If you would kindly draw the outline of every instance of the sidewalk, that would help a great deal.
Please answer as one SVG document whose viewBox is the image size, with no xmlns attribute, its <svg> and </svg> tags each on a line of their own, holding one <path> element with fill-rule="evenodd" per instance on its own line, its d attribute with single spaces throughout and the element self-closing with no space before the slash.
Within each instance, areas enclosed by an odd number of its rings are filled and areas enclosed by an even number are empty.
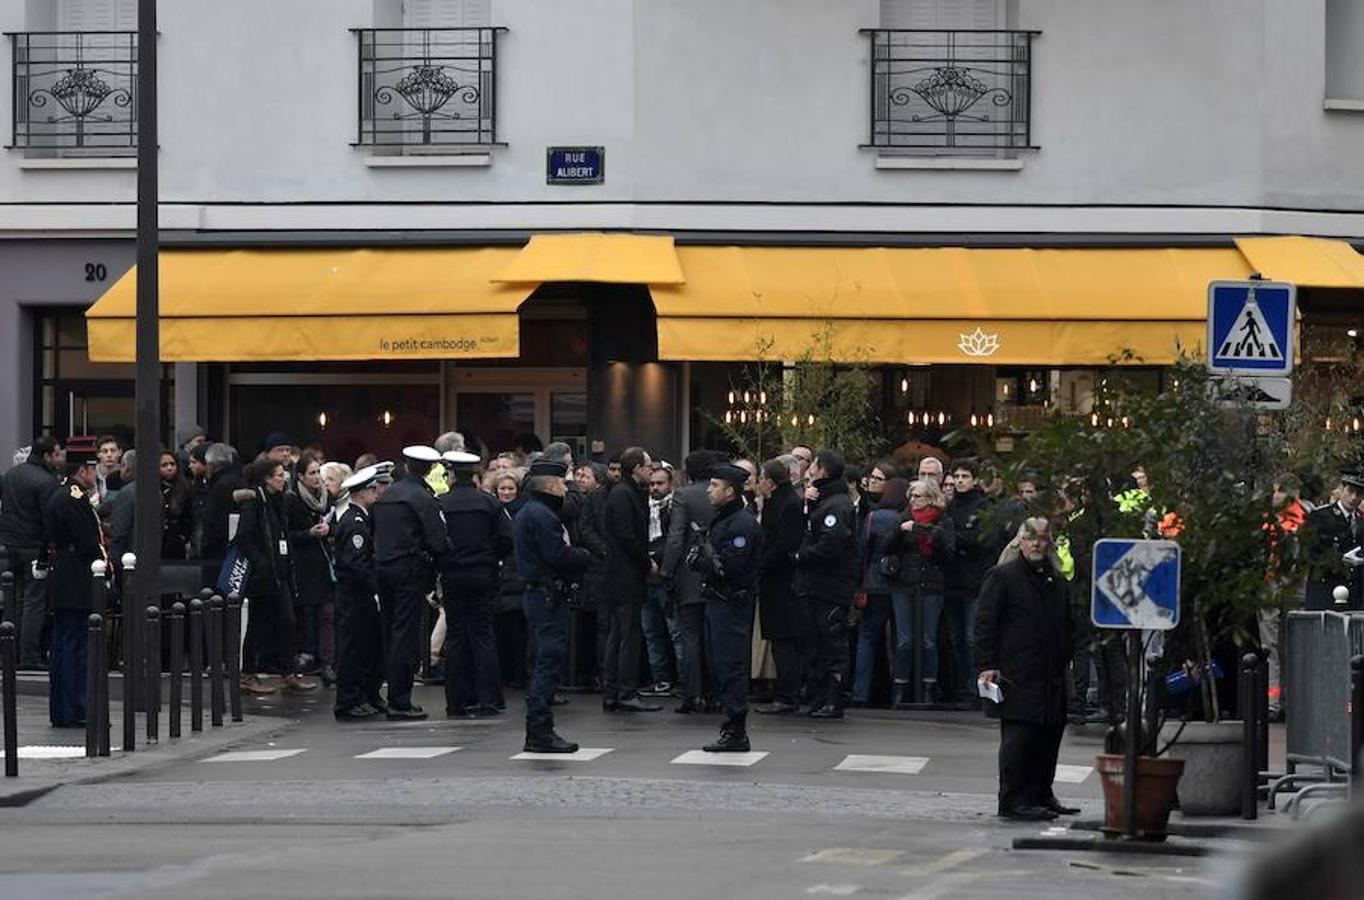
<svg viewBox="0 0 1364 900">
<path fill-rule="evenodd" d="M 163 704 L 158 722 L 160 741 L 149 744 L 145 741 L 146 721 L 144 715 L 137 716 L 137 739 L 135 752 L 122 752 L 122 710 L 117 698 L 117 685 L 111 683 L 111 756 L 91 759 L 85 757 L 85 729 L 51 728 L 48 715 L 45 677 L 26 675 L 20 685 L 17 704 L 19 775 L 13 778 L 0 776 L 0 807 L 21 806 L 64 784 L 93 783 L 208 756 L 241 742 L 254 742 L 290 727 L 293 719 L 255 716 L 234 724 L 227 715 L 223 727 L 212 727 L 206 703 L 203 732 L 190 731 L 190 705 L 182 706 L 182 738 L 169 739 L 169 711 Z"/>
</svg>

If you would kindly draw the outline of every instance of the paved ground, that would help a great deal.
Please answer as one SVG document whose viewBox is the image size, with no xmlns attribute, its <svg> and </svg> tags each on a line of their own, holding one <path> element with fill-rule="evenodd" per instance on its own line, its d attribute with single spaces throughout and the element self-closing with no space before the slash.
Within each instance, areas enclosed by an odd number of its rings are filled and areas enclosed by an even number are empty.
<svg viewBox="0 0 1364 900">
<path fill-rule="evenodd" d="M 1208 860 L 1011 850 L 1013 837 L 1043 833 L 1043 827 L 1005 824 L 994 818 L 995 726 L 974 714 L 857 712 L 844 722 L 757 719 L 749 765 L 700 765 L 681 761 L 713 736 L 718 717 L 603 714 L 595 696 L 580 695 L 560 715 L 561 731 L 596 752 L 575 760 L 520 759 L 520 700 L 511 697 L 511 714 L 498 720 L 337 725 L 322 702 L 264 700 L 248 706 L 255 716 L 281 715 L 291 726 L 274 736 L 253 736 L 203 760 L 174 762 L 97 784 L 65 786 L 20 809 L 0 810 L 0 897 L 197 897 L 783 897 L 1208 896 L 1249 846 L 1222 841 L 1226 856 Z M 1057 790 L 1093 817 L 1101 815 L 1099 783 L 1091 770 L 1098 735 L 1069 737 L 1061 755 L 1067 779 Z M 430 710 L 444 708 L 435 688 L 417 698 Z"/>
</svg>

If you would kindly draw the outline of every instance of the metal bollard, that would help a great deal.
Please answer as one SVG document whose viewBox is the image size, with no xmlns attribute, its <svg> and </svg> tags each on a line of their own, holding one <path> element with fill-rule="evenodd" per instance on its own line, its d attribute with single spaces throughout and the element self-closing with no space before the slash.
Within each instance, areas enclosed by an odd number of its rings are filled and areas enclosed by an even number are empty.
<svg viewBox="0 0 1364 900">
<path fill-rule="evenodd" d="M 191 715 L 191 730 L 196 733 L 203 730 L 203 661 L 204 642 L 203 601 L 196 598 L 189 603 L 190 677 Z"/>
<path fill-rule="evenodd" d="M 0 574 L 0 600 L 2 600 L 2 613 L 0 613 L 0 621 L 16 621 L 17 615 L 17 605 L 15 579 L 13 572 L 6 571 Z"/>
<path fill-rule="evenodd" d="M 227 658 L 227 685 L 229 693 L 231 718 L 233 722 L 243 722 L 243 716 L 240 685 L 241 677 L 241 628 L 243 601 L 239 594 L 233 593 L 228 595 L 226 608 L 227 622 L 227 637 L 225 643 L 225 651 Z"/>
<path fill-rule="evenodd" d="M 1255 694 L 1260 682 L 1258 670 L 1259 660 L 1255 653 L 1247 653 L 1242 658 L 1239 674 L 1238 697 L 1243 723 L 1242 747 L 1243 759 L 1242 803 L 1242 819 L 1255 820 L 1258 814 L 1258 749 L 1257 704 Z"/>
<path fill-rule="evenodd" d="M 1260 658 L 1257 669 L 1257 682 L 1255 707 L 1257 718 L 1257 768 L 1259 773 L 1268 773 L 1269 769 L 1269 687 L 1269 661 L 1267 655 Z"/>
<path fill-rule="evenodd" d="M 1364 765 L 1360 757 L 1364 749 L 1364 655 L 1356 655 L 1350 659 L 1351 683 L 1351 775 L 1352 786 L 1357 790 L 1364 782 Z"/>
<path fill-rule="evenodd" d="M 169 719 L 168 730 L 170 739 L 179 739 L 182 733 L 182 697 L 184 658 L 184 648 L 185 604 L 177 601 L 171 605 L 169 620 L 170 634 L 169 654 L 168 713 Z"/>
<path fill-rule="evenodd" d="M 149 743 L 159 741 L 160 688 L 160 609 L 156 606 L 147 606 L 144 635 L 146 675 L 146 738 Z"/>
<path fill-rule="evenodd" d="M 106 607 L 107 576 L 107 565 L 102 559 L 91 562 L 91 614 L 87 623 L 87 634 L 86 661 L 87 671 L 85 697 L 86 709 L 86 757 L 99 756 L 102 720 L 100 714 L 100 684 L 104 679 L 100 663 L 103 647 L 103 613 Z"/>
<path fill-rule="evenodd" d="M 6 777 L 18 777 L 17 682 L 17 629 L 13 621 L 0 622 L 0 673 L 3 683 L 2 693 L 3 711 L 3 733 Z"/>
<path fill-rule="evenodd" d="M 125 553 L 121 560 L 124 576 L 123 598 L 121 616 L 122 640 L 122 688 L 123 734 L 122 749 L 126 752 L 134 752 L 136 741 L 136 715 L 140 657 L 138 636 L 139 630 L 133 605 L 136 594 L 136 556 L 132 553 Z"/>
<path fill-rule="evenodd" d="M 210 679 L 210 696 L 211 700 L 210 717 L 212 727 L 219 727 L 223 726 L 224 706 L 223 661 L 224 601 L 222 597 L 215 594 L 211 599 L 208 622 L 208 632 Z"/>
</svg>

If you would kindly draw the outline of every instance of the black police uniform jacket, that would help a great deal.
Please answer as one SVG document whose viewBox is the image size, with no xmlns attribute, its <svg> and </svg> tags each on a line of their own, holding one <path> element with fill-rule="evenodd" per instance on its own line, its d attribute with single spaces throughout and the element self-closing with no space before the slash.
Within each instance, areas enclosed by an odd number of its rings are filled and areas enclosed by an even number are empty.
<svg viewBox="0 0 1364 900">
<path fill-rule="evenodd" d="M 750 602 L 755 599 L 759 575 L 759 558 L 763 537 L 761 527 L 741 498 L 716 510 L 716 516 L 706 533 L 719 571 L 705 574 L 707 602 L 731 602 L 742 598 Z"/>
<path fill-rule="evenodd" d="M 1318 507 L 1307 514 L 1300 537 L 1304 549 L 1313 563 L 1313 575 L 1306 585 L 1305 607 L 1316 610 L 1329 609 L 1334 606 L 1333 589 L 1340 584 L 1350 589 L 1352 605 L 1357 607 L 1361 601 L 1359 570 L 1353 569 L 1341 557 L 1360 545 L 1364 537 L 1364 521 L 1355 513 L 1347 513 L 1338 502 L 1328 506 Z"/>
<path fill-rule="evenodd" d="M 986 578 L 981 589 L 975 633 L 975 651 L 978 671 L 999 669 L 1003 703 L 986 702 L 987 716 L 1033 723 L 1061 724 L 1065 721 L 1067 705 L 1067 666 L 1073 653 L 1076 631 L 1066 582 L 1046 560 L 1038 567 L 1021 558 L 996 566 Z"/>
<path fill-rule="evenodd" d="M 607 547 L 602 589 L 605 598 L 612 603 L 642 603 L 645 595 L 650 563 L 648 540 L 648 504 L 646 491 L 627 476 L 623 476 L 607 495 L 603 519 L 603 534 Z"/>
<path fill-rule="evenodd" d="M 795 558 L 796 569 L 795 586 L 798 595 L 846 607 L 851 606 L 858 579 L 858 562 L 855 511 L 843 479 L 824 479 L 815 483 L 820 497 L 812 504 L 806 523 L 806 531 Z"/>
<path fill-rule="evenodd" d="M 529 590 L 545 593 L 550 582 L 557 578 L 570 577 L 585 571 L 590 561 L 588 550 L 570 545 L 567 531 L 558 514 L 556 498 L 535 493 L 516 516 L 513 522 L 514 554 L 517 570 Z"/>
<path fill-rule="evenodd" d="M 438 568 L 444 561 L 449 549 L 446 531 L 435 496 L 423 478 L 408 475 L 393 483 L 371 506 L 370 515 L 375 543 L 375 561 L 380 565 L 409 557 L 413 557 Z"/>
<path fill-rule="evenodd" d="M 438 505 L 445 522 L 450 548 L 442 573 L 445 578 L 476 585 L 490 591 L 497 585 L 499 563 L 512 551 L 512 522 L 497 499 L 468 482 L 457 482 L 450 490 L 439 498 Z"/>
<path fill-rule="evenodd" d="M 68 479 L 48 498 L 43 518 L 48 555 L 48 598 L 51 609 L 92 611 L 92 584 L 91 563 L 103 558 L 100 527 L 96 511 L 90 504 L 89 494 L 74 481 Z"/>
<path fill-rule="evenodd" d="M 768 640 L 797 638 L 806 632 L 807 625 L 806 609 L 798 600 L 794 585 L 795 571 L 794 558 L 805 536 L 805 518 L 802 501 L 790 483 L 778 486 L 764 503 L 761 522 L 763 538 L 758 560 L 760 619 L 763 636 Z"/>
<path fill-rule="evenodd" d="M 338 593 L 354 598 L 369 598 L 372 603 L 377 590 L 373 551 L 374 547 L 369 514 L 358 505 L 352 502 L 337 521 L 333 533 L 334 562 L 336 572 Z"/>
<path fill-rule="evenodd" d="M 37 551 L 43 545 L 46 509 L 48 502 L 60 485 L 58 478 L 39 459 L 28 460 L 12 468 L 3 475 L 3 484 L 0 488 L 0 542 L 13 550 Z"/>
<path fill-rule="evenodd" d="M 969 597 L 979 592 L 987 572 L 996 562 L 1001 551 L 999 530 L 993 523 L 987 495 L 978 487 L 966 492 L 955 495 L 945 509 L 945 516 L 951 520 L 955 538 L 955 549 L 944 568 L 946 593 Z"/>
</svg>

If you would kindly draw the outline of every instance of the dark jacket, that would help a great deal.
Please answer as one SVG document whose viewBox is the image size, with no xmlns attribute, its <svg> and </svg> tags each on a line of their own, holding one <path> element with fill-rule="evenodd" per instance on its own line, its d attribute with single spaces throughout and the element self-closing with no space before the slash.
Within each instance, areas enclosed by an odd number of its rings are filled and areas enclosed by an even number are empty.
<svg viewBox="0 0 1364 900">
<path fill-rule="evenodd" d="M 954 552 L 945 568 L 945 586 L 948 593 L 969 597 L 977 594 L 989 569 L 995 564 L 1001 551 L 999 532 L 990 515 L 988 499 L 984 492 L 978 487 L 967 492 L 956 494 L 945 510 L 945 516 L 951 519 L 956 539 Z"/>
<path fill-rule="evenodd" d="M 1327 506 L 1319 507 L 1308 513 L 1300 530 L 1299 540 L 1304 552 L 1312 563 L 1312 575 L 1306 585 L 1305 609 L 1322 610 L 1335 608 L 1333 594 L 1334 586 L 1343 585 L 1349 588 L 1353 607 L 1359 608 L 1361 580 L 1360 572 L 1343 561 L 1344 554 L 1359 546 L 1364 538 L 1364 522 L 1358 515 L 1348 516 L 1337 502 Z"/>
<path fill-rule="evenodd" d="M 870 512 L 862 522 L 859 545 L 862 573 L 862 587 L 869 594 L 886 595 L 899 587 L 881 570 L 880 561 L 886 545 L 899 525 L 901 513 L 894 509 L 878 508 Z"/>
<path fill-rule="evenodd" d="M 500 568 L 498 613 L 505 613 L 520 610 L 525 589 L 525 581 L 521 578 L 510 552 Z M 502 506 L 502 515 L 507 519 L 509 534 L 514 532 L 516 517 L 525 503 L 524 499 L 519 498 Z M 514 553 L 514 540 L 512 549 Z"/>
<path fill-rule="evenodd" d="M 377 590 L 377 581 L 373 557 L 373 541 L 368 512 L 352 502 L 336 522 L 331 536 L 333 541 L 338 600 L 349 599 L 372 603 Z"/>
<path fill-rule="evenodd" d="M 449 552 L 448 540 L 435 497 L 424 479 L 408 475 L 393 483 L 371 506 L 370 512 L 375 542 L 375 558 L 378 565 L 413 557 L 439 569 Z"/>
<path fill-rule="evenodd" d="M 647 578 L 650 571 L 647 532 L 648 517 L 647 492 L 632 479 L 625 476 L 612 488 L 606 499 L 603 520 L 603 536 L 606 542 L 607 550 L 602 590 L 607 600 L 613 604 L 620 603 L 642 604 L 645 598 Z"/>
<path fill-rule="evenodd" d="M 994 567 L 981 588 L 975 633 L 975 651 L 978 671 L 999 669 L 1003 703 L 986 702 L 988 716 L 1035 723 L 1064 724 L 1067 706 L 1067 666 L 1074 651 L 1075 627 L 1065 580 L 1045 561 L 1039 569 L 1021 558 Z"/>
<path fill-rule="evenodd" d="M 126 553 L 133 552 L 135 539 L 134 528 L 136 485 L 134 481 L 121 488 L 99 508 L 99 514 L 106 519 L 105 524 L 110 537 L 110 558 L 116 565 L 121 563 L 122 556 Z"/>
<path fill-rule="evenodd" d="M 30 459 L 6 471 L 0 491 L 0 543 L 13 550 L 36 551 L 43 545 L 45 512 L 48 502 L 60 484 L 58 477 L 38 459 Z"/>
<path fill-rule="evenodd" d="M 326 514 L 314 512 L 296 491 L 292 489 L 285 494 L 285 504 L 295 603 L 304 606 L 324 605 L 333 601 L 334 578 L 331 557 L 331 543 L 329 538 L 316 536 L 310 533 L 310 529 L 324 520 Z"/>
<path fill-rule="evenodd" d="M 821 480 L 815 484 L 820 496 L 811 506 L 806 525 L 806 532 L 796 556 L 796 570 L 795 587 L 799 595 L 846 607 L 851 606 L 860 575 L 856 530 L 856 513 L 842 478 Z"/>
<path fill-rule="evenodd" d="M 481 589 L 490 590 L 496 585 L 500 562 L 510 554 L 512 547 L 511 522 L 497 499 L 468 482 L 459 482 L 439 498 L 438 504 L 445 522 L 451 550 L 442 572 L 444 578 L 479 585 Z"/>
<path fill-rule="evenodd" d="M 225 555 L 229 542 L 229 516 L 238 510 L 234 497 L 235 492 L 247 488 L 239 468 L 234 467 L 213 473 L 208 481 L 203 516 L 200 551 L 203 558 L 213 560 L 221 560 Z M 212 577 L 217 578 L 216 570 Z"/>
<path fill-rule="evenodd" d="M 944 595 L 944 565 L 953 558 L 956 540 L 952 519 L 944 514 L 936 523 L 927 526 L 917 525 L 912 533 L 903 532 L 897 523 L 882 550 L 883 554 L 895 556 L 899 561 L 899 570 L 892 580 L 895 590 L 906 591 L 915 596 Z M 932 542 L 932 552 L 927 555 L 922 553 L 918 537 L 922 528 L 927 528 Z M 911 520 L 907 512 L 900 517 L 900 523 Z"/>
<path fill-rule="evenodd" d="M 69 480 L 49 495 L 44 512 L 44 527 L 49 550 L 48 601 L 50 609 L 90 611 L 92 604 L 92 584 L 91 563 L 103 558 L 99 520 L 88 495 L 75 481 Z"/>
<path fill-rule="evenodd" d="M 796 638 L 806 631 L 807 619 L 805 607 L 798 600 L 794 586 L 795 569 L 794 558 L 805 535 L 805 519 L 802 501 L 791 484 L 779 485 L 763 505 L 761 524 L 763 539 L 759 557 L 759 584 L 760 620 L 763 637 L 770 640 Z"/>
<path fill-rule="evenodd" d="M 283 596 L 291 597 L 290 589 L 292 578 L 290 565 L 291 557 L 280 552 L 280 541 L 287 541 L 287 517 L 284 494 L 269 494 L 263 489 L 244 489 L 236 492 L 234 498 L 241 512 L 235 541 L 249 560 L 249 571 L 245 590 L 247 598 L 252 599 Z"/>
<path fill-rule="evenodd" d="M 192 534 L 192 495 L 187 481 L 168 482 L 158 478 L 162 507 L 162 560 L 186 560 Z M 131 484 L 119 489 L 115 498 L 125 490 L 130 490 Z"/>
<path fill-rule="evenodd" d="M 543 591 L 546 583 L 557 577 L 565 577 L 584 572 L 590 560 L 590 554 L 584 548 L 572 546 L 567 540 L 567 531 L 551 498 L 532 493 L 532 498 L 517 515 L 513 523 L 513 541 L 517 572 L 530 590 Z"/>
<path fill-rule="evenodd" d="M 666 584 L 671 579 L 676 600 L 681 605 L 703 604 L 702 580 L 699 574 L 688 569 L 683 563 L 690 548 L 714 519 L 715 511 L 709 500 L 706 481 L 695 481 L 673 492 L 662 561 L 660 565 L 661 575 Z M 692 529 L 693 522 L 700 530 Z"/>
<path fill-rule="evenodd" d="M 716 564 L 716 571 L 702 574 L 706 584 L 707 600 L 713 602 L 743 602 L 751 604 L 756 598 L 759 556 L 762 540 L 761 528 L 741 497 L 717 511 L 707 535 Z"/>
</svg>

